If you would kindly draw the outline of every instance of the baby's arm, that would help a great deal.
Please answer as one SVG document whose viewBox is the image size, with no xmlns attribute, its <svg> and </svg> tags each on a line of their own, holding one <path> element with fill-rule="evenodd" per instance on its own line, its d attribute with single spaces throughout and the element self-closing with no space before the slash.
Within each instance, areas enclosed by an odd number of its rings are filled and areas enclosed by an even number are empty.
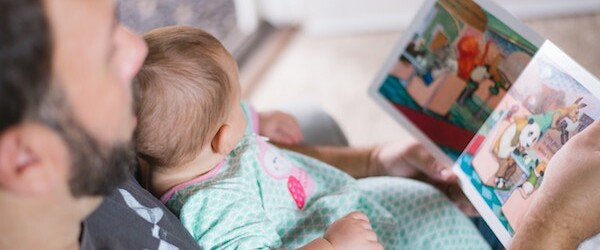
<svg viewBox="0 0 600 250">
<path fill-rule="evenodd" d="M 328 228 L 323 237 L 315 240 L 300 249 L 301 250 L 323 249 L 366 250 L 381 250 L 385 248 L 378 242 L 376 234 L 372 230 L 372 228 L 367 216 L 359 212 L 353 212 L 336 221 Z"/>
<path fill-rule="evenodd" d="M 278 143 L 289 145 L 294 145 L 299 143 L 302 141 L 303 137 L 298 121 L 291 115 L 280 111 L 271 111 L 267 112 L 258 112 L 259 123 L 259 134 L 268 137 L 272 141 Z"/>
</svg>

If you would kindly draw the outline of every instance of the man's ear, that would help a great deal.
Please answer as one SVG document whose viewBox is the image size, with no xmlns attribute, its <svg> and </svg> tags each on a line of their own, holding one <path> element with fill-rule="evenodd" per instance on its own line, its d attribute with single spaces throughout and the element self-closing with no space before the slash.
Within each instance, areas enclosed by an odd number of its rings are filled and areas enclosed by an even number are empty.
<svg viewBox="0 0 600 250">
<path fill-rule="evenodd" d="M 218 130 L 216 134 L 213 138 L 211 142 L 211 148 L 213 153 L 216 153 L 221 155 L 225 155 L 229 154 L 235 145 L 233 145 L 232 140 L 233 132 L 231 126 L 227 124 L 223 124 Z"/>
<path fill-rule="evenodd" d="M 61 180 L 58 179 L 60 171 L 56 170 L 50 159 L 44 159 L 40 154 L 39 149 L 28 140 L 36 136 L 26 134 L 32 132 L 30 129 L 12 128 L 5 131 L 0 134 L 0 188 L 12 193 L 37 195 L 46 193 Z M 38 140 L 44 140 L 42 137 Z"/>
</svg>

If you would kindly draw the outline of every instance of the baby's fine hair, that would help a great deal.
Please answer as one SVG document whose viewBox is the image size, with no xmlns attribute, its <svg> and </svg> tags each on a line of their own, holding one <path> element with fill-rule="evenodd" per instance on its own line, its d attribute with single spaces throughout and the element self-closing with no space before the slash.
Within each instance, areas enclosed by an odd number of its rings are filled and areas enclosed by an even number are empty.
<svg viewBox="0 0 600 250">
<path fill-rule="evenodd" d="M 205 32 L 196 28 L 181 26 L 174 26 L 152 30 L 145 34 L 144 38 L 148 45 L 148 55 L 140 71 L 134 80 L 135 96 L 135 110 L 137 118 L 137 126 L 134 133 L 134 142 L 137 155 L 151 167 L 167 167 L 189 162 L 216 133 L 219 127 L 225 120 L 230 106 L 231 86 L 238 83 L 232 78 L 237 76 L 237 67 L 231 56 L 216 38 Z"/>
</svg>

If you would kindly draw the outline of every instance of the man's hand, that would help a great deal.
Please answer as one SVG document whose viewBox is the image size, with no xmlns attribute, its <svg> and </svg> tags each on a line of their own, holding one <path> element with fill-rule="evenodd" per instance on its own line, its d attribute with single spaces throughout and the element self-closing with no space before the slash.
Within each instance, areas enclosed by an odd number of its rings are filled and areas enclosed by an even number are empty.
<svg viewBox="0 0 600 250">
<path fill-rule="evenodd" d="M 457 177 L 452 171 L 450 166 L 441 165 L 425 148 L 421 143 L 414 142 L 408 143 L 391 143 L 379 145 L 372 151 L 370 172 L 375 176 L 380 175 L 406 177 L 423 181 L 428 183 L 434 186 L 447 195 L 465 214 L 473 216 L 478 215 L 476 210 L 463 193 L 457 182 Z"/>
<path fill-rule="evenodd" d="M 550 160 L 544 175 L 544 180 L 536 194 L 529 209 L 517 231 L 512 247 L 516 248 L 539 249 L 545 248 L 543 242 L 547 242 L 555 247 L 564 249 L 577 247 L 583 240 L 596 234 L 600 233 L 600 185 L 600 121 L 596 121 L 585 130 L 568 141 Z"/>
<path fill-rule="evenodd" d="M 373 151 L 372 156 L 372 163 L 374 164 L 371 169 L 375 175 L 399 176 L 401 177 L 416 178 L 425 175 L 434 180 L 444 182 L 454 182 L 458 179 L 449 167 L 441 164 L 426 150 L 422 144 L 413 141 L 408 143 L 391 143 L 378 145 Z"/>
<path fill-rule="evenodd" d="M 299 124 L 296 119 L 292 116 L 286 113 L 278 111 L 271 111 L 267 112 L 261 112 L 258 114 L 259 118 L 259 134 L 268 137 L 271 141 L 282 144 L 287 145 L 294 145 L 299 143 L 302 141 L 303 137 Z"/>
</svg>

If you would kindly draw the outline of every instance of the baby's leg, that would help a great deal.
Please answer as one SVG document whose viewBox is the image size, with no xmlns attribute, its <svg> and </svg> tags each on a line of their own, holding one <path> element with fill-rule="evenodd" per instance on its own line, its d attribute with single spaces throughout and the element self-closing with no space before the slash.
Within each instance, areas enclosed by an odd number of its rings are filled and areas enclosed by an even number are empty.
<svg viewBox="0 0 600 250">
<path fill-rule="evenodd" d="M 376 177 L 358 180 L 359 186 L 365 193 L 365 198 L 371 201 L 372 206 L 379 206 L 386 210 L 395 218 L 397 226 L 396 230 L 377 232 L 381 242 L 395 245 L 386 245 L 386 249 L 490 249 L 488 245 L 471 221 L 442 194 L 436 189 L 426 184 L 408 179 L 392 177 Z M 370 218 L 373 223 L 378 218 Z"/>
</svg>

